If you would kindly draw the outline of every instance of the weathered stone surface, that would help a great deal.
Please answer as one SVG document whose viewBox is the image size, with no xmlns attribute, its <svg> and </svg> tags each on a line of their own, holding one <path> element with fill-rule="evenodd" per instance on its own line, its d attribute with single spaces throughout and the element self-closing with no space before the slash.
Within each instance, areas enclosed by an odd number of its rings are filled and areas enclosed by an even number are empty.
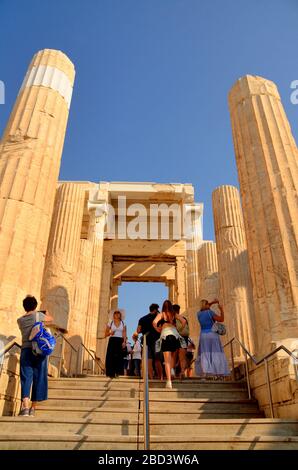
<svg viewBox="0 0 298 470">
<path fill-rule="evenodd" d="M 273 341 L 298 337 L 298 253 L 297 192 L 298 179 L 297 148 L 275 84 L 263 78 L 248 75 L 238 80 L 229 94 L 229 101 L 235 150 L 239 178 L 250 267 L 252 279 L 259 353 L 269 352 Z"/>
<path fill-rule="evenodd" d="M 238 188 L 231 186 L 222 186 L 213 191 L 213 208 L 218 265 L 220 283 L 221 301 L 223 303 L 225 312 L 225 321 L 227 328 L 227 335 L 226 339 L 229 340 L 236 336 L 252 354 L 256 352 L 255 321 L 253 307 L 253 301 L 251 281 L 248 261 L 246 239 L 244 229 L 243 219 Z M 237 345 L 235 345 L 237 358 L 243 358 L 243 350 Z"/>
<path fill-rule="evenodd" d="M 0 310 L 2 321 L 1 332 L 5 335 L 19 334 L 16 319 L 22 310 L 22 299 L 29 293 L 39 296 L 53 208 L 58 175 L 67 122 L 71 92 L 75 74 L 73 65 L 66 55 L 59 51 L 45 49 L 37 53 L 31 63 L 5 130 L 0 146 L 0 256 L 3 261 L 0 266 Z M 49 75 L 50 71 L 65 80 L 63 92 L 59 81 L 53 81 Z M 68 96 L 64 93 L 68 89 Z"/>
<path fill-rule="evenodd" d="M 216 244 L 211 241 L 204 241 L 197 252 L 198 260 L 199 284 L 199 288 L 198 305 L 188 309 L 189 315 L 189 321 L 191 328 L 191 336 L 195 343 L 196 347 L 198 346 L 198 341 L 200 330 L 199 323 L 197 319 L 197 313 L 200 307 L 200 300 L 205 299 L 210 301 L 219 297 L 219 290 L 218 267 L 216 248 Z"/>
<path fill-rule="evenodd" d="M 43 278 L 42 293 L 42 306 L 50 311 L 54 318 L 55 325 L 63 330 L 69 330 L 69 317 L 73 309 L 74 291 L 78 268 L 80 251 L 80 240 L 84 207 L 85 194 L 83 188 L 79 185 L 72 183 L 63 183 L 58 187 L 56 196 L 52 223 Z"/>
</svg>

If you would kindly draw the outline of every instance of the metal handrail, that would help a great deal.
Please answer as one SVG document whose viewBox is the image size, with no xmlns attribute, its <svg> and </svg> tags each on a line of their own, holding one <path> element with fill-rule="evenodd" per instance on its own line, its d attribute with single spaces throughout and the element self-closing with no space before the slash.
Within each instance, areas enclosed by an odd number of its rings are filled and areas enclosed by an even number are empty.
<svg viewBox="0 0 298 470">
<path fill-rule="evenodd" d="M 13 340 L 5 346 L 4 347 L 0 352 L 0 357 L 4 355 L 8 352 L 15 346 L 19 347 L 21 350 L 21 346 L 17 340 Z"/>
<path fill-rule="evenodd" d="M 14 347 L 16 346 L 21 349 L 21 345 L 18 340 L 13 340 L 7 344 L 0 352 L 0 363 L 1 367 L 0 372 L 0 377 L 1 375 L 3 370 L 4 362 L 4 355 L 8 352 Z M 2 360 L 3 357 L 3 362 Z"/>
<path fill-rule="evenodd" d="M 76 374 L 78 377 L 79 373 L 78 369 L 79 367 L 79 355 L 80 347 L 82 346 L 92 359 L 93 363 L 93 365 L 96 363 L 103 373 L 105 369 L 102 366 L 100 359 L 98 360 L 94 354 L 94 356 L 92 355 L 90 350 L 85 346 L 83 342 L 81 342 L 77 350 L 71 343 L 62 333 L 58 333 L 55 337 L 61 337 L 71 348 L 72 349 L 70 357 L 70 363 L 71 365 L 72 351 L 73 351 L 77 354 L 76 369 Z M 62 353 L 61 355 L 59 369 L 59 377 L 60 375 L 61 366 L 62 360 Z M 89 368 L 88 366 L 87 373 L 89 372 Z M 93 369 L 94 371 L 94 366 Z"/>
<path fill-rule="evenodd" d="M 79 357 L 78 352 L 79 354 L 79 349 L 76 349 L 66 337 L 60 332 L 61 333 L 55 334 L 56 338 L 60 337 L 69 345 L 71 349 L 69 363 L 69 369 L 71 369 L 72 357 L 72 351 L 74 351 L 76 355 L 76 372 L 75 376 L 78 375 L 78 361 Z M 59 364 L 58 376 L 60 377 L 61 376 L 61 372 L 63 356 L 62 351 L 61 352 Z"/>
<path fill-rule="evenodd" d="M 81 345 L 89 355 L 92 358 L 93 362 L 93 363 L 97 363 L 102 372 L 106 371 L 105 370 L 95 356 L 92 355 L 90 350 L 81 342 Z M 87 372 L 88 374 L 89 369 L 88 367 Z"/>
<path fill-rule="evenodd" d="M 143 419 L 144 441 L 144 450 L 150 450 L 150 433 L 149 410 L 149 390 L 148 367 L 148 354 L 147 337 L 148 333 L 143 335 L 143 352 L 142 357 L 143 361 Z"/>
<path fill-rule="evenodd" d="M 100 357 L 97 357 L 96 355 L 96 351 L 91 349 L 88 350 L 92 353 L 94 353 L 94 358 L 96 362 L 97 360 L 100 370 L 101 368 L 102 373 L 105 374 L 105 366 L 103 362 Z"/>
<path fill-rule="evenodd" d="M 77 356 L 76 367 L 76 371 L 78 376 L 78 370 L 79 348 L 77 349 L 73 346 L 69 340 L 60 332 L 54 335 L 57 338 L 61 337 L 63 341 L 64 341 L 69 345 L 71 349 L 70 360 L 70 367 L 72 360 L 72 351 L 74 351 Z M 92 359 L 94 364 L 96 363 L 101 371 L 102 372 L 106 371 L 102 365 L 100 358 L 96 357 L 95 350 L 93 356 L 90 350 L 81 342 L 79 347 L 82 346 L 87 352 Z M 0 352 L 0 358 L 10 351 L 13 347 L 17 346 L 21 349 L 20 341 L 16 340 L 13 340 L 4 347 Z M 63 357 L 62 352 L 60 356 L 58 375 L 60 378 Z M 0 375 L 3 369 L 3 364 L 1 364 Z"/>
<path fill-rule="evenodd" d="M 268 365 L 268 359 L 274 355 L 281 350 L 285 351 L 288 355 L 294 359 L 294 368 L 296 381 L 298 382 L 297 357 L 289 350 L 283 345 L 281 345 L 276 348 L 262 357 L 258 360 L 253 356 L 237 337 L 233 337 L 230 341 L 223 345 L 223 349 L 230 344 L 231 351 L 232 371 L 232 375 L 235 380 L 235 369 L 233 347 L 233 341 L 237 342 L 245 353 L 245 364 L 248 393 L 249 398 L 251 398 L 251 390 L 249 378 L 249 372 L 247 356 L 251 359 L 253 363 L 257 366 L 264 363 L 266 380 L 269 402 L 271 417 L 274 418 L 274 410 L 273 403 L 271 386 L 269 370 Z"/>
</svg>

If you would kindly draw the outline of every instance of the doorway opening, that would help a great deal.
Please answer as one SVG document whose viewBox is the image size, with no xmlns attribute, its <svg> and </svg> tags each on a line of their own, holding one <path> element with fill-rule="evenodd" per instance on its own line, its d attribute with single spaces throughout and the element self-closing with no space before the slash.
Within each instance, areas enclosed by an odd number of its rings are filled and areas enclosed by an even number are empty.
<svg viewBox="0 0 298 470">
<path fill-rule="evenodd" d="M 149 312 L 149 306 L 153 303 L 157 303 L 161 310 L 163 302 L 169 297 L 168 288 L 163 282 L 131 282 L 123 282 L 119 288 L 118 307 L 125 310 L 126 315 L 125 320 L 127 327 L 127 333 L 128 341 L 132 343 L 132 334 L 136 331 L 138 324 L 138 320 Z"/>
</svg>

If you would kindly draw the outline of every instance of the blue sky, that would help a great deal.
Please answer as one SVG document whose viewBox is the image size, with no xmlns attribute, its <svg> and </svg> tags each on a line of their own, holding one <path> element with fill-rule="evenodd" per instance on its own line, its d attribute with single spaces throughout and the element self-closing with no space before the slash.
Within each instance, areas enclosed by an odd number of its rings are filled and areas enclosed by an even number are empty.
<svg viewBox="0 0 298 470">
<path fill-rule="evenodd" d="M 228 91 L 239 77 L 249 73 L 263 76 L 277 83 L 296 141 L 298 132 L 298 107 L 290 103 L 290 82 L 297 80 L 298 0 L 120 0 L 0 0 L 1 29 L 0 34 L 0 79 L 6 84 L 6 104 L 0 106 L 0 131 L 3 131 L 28 65 L 34 53 L 42 48 L 53 48 L 63 50 L 74 62 L 77 73 L 61 167 L 60 178 L 65 180 L 146 181 L 191 183 L 195 186 L 196 201 L 204 203 L 204 239 L 214 239 L 211 201 L 212 189 L 222 184 L 238 185 L 227 100 Z M 134 317 L 146 312 L 148 303 L 164 296 L 166 292 L 150 285 L 143 288 L 139 284 L 121 288 L 121 305 L 128 309 L 131 322 L 135 325 Z"/>
</svg>

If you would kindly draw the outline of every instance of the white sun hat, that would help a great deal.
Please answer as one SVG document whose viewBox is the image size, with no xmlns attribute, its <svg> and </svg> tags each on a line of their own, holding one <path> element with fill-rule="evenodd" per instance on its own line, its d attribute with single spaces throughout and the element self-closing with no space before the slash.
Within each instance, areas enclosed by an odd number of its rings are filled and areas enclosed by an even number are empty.
<svg viewBox="0 0 298 470">
<path fill-rule="evenodd" d="M 115 312 L 119 311 L 121 314 L 121 320 L 123 320 L 124 322 L 125 316 L 125 310 L 123 309 L 117 308 L 119 309 L 114 309 L 110 310 L 109 315 L 109 320 L 111 321 L 113 320 L 113 316 Z"/>
</svg>

